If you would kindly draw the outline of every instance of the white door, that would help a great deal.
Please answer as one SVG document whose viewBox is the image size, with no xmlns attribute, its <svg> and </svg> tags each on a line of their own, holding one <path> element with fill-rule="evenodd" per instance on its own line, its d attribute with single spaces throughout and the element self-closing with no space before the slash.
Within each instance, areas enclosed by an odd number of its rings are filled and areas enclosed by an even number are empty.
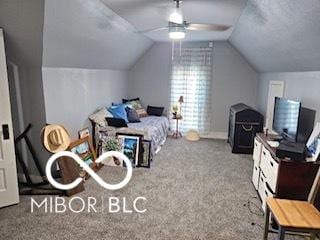
<svg viewBox="0 0 320 240">
<path fill-rule="evenodd" d="M 269 86 L 268 98 L 267 107 L 266 127 L 267 128 L 268 128 L 271 133 L 272 129 L 274 111 L 275 97 L 283 97 L 284 91 L 284 81 L 270 81 Z"/>
<path fill-rule="evenodd" d="M 3 207 L 18 203 L 19 202 L 18 185 L 17 180 L 16 161 L 14 148 L 13 135 L 11 112 L 9 92 L 6 61 L 4 42 L 3 30 L 0 28 L 0 207 Z"/>
</svg>

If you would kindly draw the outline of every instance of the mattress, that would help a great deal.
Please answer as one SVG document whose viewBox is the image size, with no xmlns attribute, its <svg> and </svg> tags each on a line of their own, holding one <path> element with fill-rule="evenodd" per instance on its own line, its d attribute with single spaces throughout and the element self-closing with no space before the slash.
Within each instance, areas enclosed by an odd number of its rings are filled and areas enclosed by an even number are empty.
<svg viewBox="0 0 320 240">
<path fill-rule="evenodd" d="M 149 116 L 139 119 L 142 121 L 138 123 L 128 123 L 129 128 L 145 132 L 145 139 L 150 140 L 151 140 L 151 151 L 153 155 L 156 153 L 157 149 L 159 149 L 166 139 L 169 129 L 169 121 L 167 117 L 163 116 Z"/>
</svg>

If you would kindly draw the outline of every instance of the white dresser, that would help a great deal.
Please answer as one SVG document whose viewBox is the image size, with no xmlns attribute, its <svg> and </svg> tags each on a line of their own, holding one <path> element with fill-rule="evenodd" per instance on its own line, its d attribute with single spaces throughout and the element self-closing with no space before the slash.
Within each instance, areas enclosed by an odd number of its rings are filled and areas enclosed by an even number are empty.
<svg viewBox="0 0 320 240">
<path fill-rule="evenodd" d="M 253 167 L 252 182 L 262 202 L 261 208 L 265 211 L 265 202 L 267 197 L 274 196 L 278 198 L 285 198 L 295 200 L 306 200 L 307 198 L 317 171 L 319 167 L 318 163 L 297 162 L 276 158 L 275 153 L 276 149 L 271 147 L 268 143 L 268 140 L 272 140 L 272 136 L 267 136 L 262 133 L 258 133 L 255 138 L 254 142 L 253 163 Z M 320 206 L 320 192 L 319 194 L 319 208 Z"/>
<path fill-rule="evenodd" d="M 252 181 L 262 201 L 262 207 L 265 211 L 265 201 L 267 197 L 274 195 L 276 188 L 278 169 L 279 165 L 276 159 L 274 159 L 269 151 L 256 137 L 254 142 L 254 146 L 253 161 L 254 159 L 253 170 Z"/>
</svg>

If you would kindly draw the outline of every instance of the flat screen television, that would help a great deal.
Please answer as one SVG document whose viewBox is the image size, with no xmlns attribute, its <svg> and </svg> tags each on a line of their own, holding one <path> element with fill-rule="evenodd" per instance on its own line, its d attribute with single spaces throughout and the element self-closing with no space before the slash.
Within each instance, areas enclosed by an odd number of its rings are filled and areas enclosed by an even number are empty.
<svg viewBox="0 0 320 240">
<path fill-rule="evenodd" d="M 299 102 L 290 100 L 283 98 L 276 97 L 275 100 L 274 112 L 273 123 L 273 131 L 274 131 L 283 137 L 285 140 L 290 141 L 296 142 L 297 141 L 299 121 L 300 114 L 301 108 L 301 103 Z"/>
<path fill-rule="evenodd" d="M 316 111 L 308 108 L 302 107 L 301 108 L 300 113 L 298 130 L 297 137 L 297 142 L 302 143 L 307 143 L 312 132 L 314 128 L 315 121 Z"/>
</svg>

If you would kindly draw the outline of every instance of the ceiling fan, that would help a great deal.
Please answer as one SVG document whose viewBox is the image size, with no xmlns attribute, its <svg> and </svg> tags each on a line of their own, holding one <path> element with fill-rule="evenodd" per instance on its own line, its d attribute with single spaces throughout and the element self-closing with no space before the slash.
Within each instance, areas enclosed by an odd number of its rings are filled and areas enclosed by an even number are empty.
<svg viewBox="0 0 320 240">
<path fill-rule="evenodd" d="M 186 21 L 183 19 L 183 15 L 180 6 L 182 0 L 172 0 L 174 1 L 176 5 L 174 11 L 170 14 L 168 26 L 159 28 L 155 28 L 142 31 L 139 32 L 142 33 L 146 33 L 163 30 L 168 30 L 169 34 L 169 38 L 175 40 L 180 40 L 185 38 L 187 30 L 188 31 L 224 31 L 228 30 L 231 26 L 227 25 L 213 24 L 191 23 Z"/>
</svg>

